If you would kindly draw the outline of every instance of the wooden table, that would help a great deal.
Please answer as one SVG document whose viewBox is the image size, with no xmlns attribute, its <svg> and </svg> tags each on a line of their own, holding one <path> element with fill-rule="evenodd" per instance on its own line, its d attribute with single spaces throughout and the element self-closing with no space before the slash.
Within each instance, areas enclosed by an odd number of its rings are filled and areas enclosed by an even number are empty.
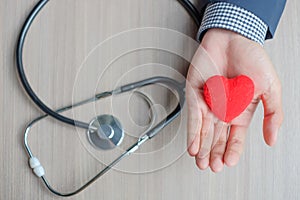
<svg viewBox="0 0 300 200">
<path fill-rule="evenodd" d="M 74 0 L 56 1 L 52 0 L 38 17 L 30 30 L 25 46 L 24 62 L 30 83 L 41 98 L 52 108 L 58 108 L 91 96 L 98 92 L 112 88 L 119 84 L 137 80 L 147 76 L 164 75 L 180 80 L 187 74 L 188 62 L 174 52 L 164 51 L 164 43 L 168 38 L 169 30 L 172 38 L 181 37 L 181 32 L 186 36 L 174 41 L 173 46 L 179 51 L 184 49 L 187 56 L 192 56 L 194 48 L 188 48 L 185 37 L 194 37 L 198 30 L 186 12 L 175 0 L 140 0 L 122 1 Z M 84 191 L 71 199 L 190 199 L 245 199 L 300 199 L 299 167 L 300 91 L 300 56 L 299 1 L 289 1 L 274 40 L 266 42 L 265 47 L 274 63 L 282 82 L 285 119 L 277 145 L 273 148 L 267 147 L 263 142 L 261 129 L 263 109 L 259 106 L 250 128 L 244 153 L 237 167 L 224 169 L 221 173 L 215 174 L 208 170 L 199 172 L 194 162 L 186 153 L 186 107 L 180 117 L 160 134 L 137 152 Z M 0 199 L 56 199 L 31 172 L 22 143 L 24 129 L 27 123 L 43 113 L 27 98 L 17 79 L 16 71 L 15 52 L 17 38 L 25 17 L 37 1 L 2 0 L 0 4 L 0 99 L 0 160 Z M 45 168 L 48 179 L 56 188 L 65 191 L 70 191 L 89 179 L 136 137 L 147 126 L 149 112 L 144 102 L 131 94 L 104 100 L 63 114 L 89 122 L 96 114 L 113 113 L 124 121 L 129 139 L 119 148 L 110 152 L 97 151 L 89 146 L 84 130 L 73 128 L 51 119 L 45 120 L 33 128 L 29 141 L 32 149 L 39 158 Z M 174 95 L 164 88 L 152 87 L 144 90 L 157 103 L 158 117 L 163 116 L 174 103 Z M 144 41 L 161 45 L 161 48 L 145 48 Z M 158 27 L 162 28 L 162 35 L 157 34 Z M 128 53 L 121 56 L 122 51 Z"/>
</svg>

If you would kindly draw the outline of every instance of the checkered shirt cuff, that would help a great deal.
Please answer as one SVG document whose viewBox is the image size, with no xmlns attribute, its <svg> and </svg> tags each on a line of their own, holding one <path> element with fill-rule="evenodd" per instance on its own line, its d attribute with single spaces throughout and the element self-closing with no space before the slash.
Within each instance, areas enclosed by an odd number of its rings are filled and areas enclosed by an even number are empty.
<svg viewBox="0 0 300 200">
<path fill-rule="evenodd" d="M 197 37 L 200 41 L 201 40 L 206 30 L 212 28 L 222 28 L 230 30 L 238 33 L 250 39 L 263 45 L 265 38 L 267 33 L 268 27 L 262 20 L 252 13 L 248 11 L 233 4 L 225 2 L 219 2 L 215 3 L 209 4 L 206 8 L 204 15 Z"/>
</svg>

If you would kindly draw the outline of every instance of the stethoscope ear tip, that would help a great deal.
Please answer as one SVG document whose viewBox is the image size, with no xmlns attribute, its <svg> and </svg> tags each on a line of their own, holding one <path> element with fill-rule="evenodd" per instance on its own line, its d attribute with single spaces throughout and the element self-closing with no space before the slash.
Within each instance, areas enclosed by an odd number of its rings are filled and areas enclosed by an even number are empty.
<svg viewBox="0 0 300 200">
<path fill-rule="evenodd" d="M 108 150 L 113 149 L 121 144 L 124 137 L 124 130 L 119 120 L 115 117 L 111 115 L 99 115 L 91 121 L 89 125 L 89 129 L 87 131 L 87 136 L 92 146 L 99 150 Z"/>
</svg>

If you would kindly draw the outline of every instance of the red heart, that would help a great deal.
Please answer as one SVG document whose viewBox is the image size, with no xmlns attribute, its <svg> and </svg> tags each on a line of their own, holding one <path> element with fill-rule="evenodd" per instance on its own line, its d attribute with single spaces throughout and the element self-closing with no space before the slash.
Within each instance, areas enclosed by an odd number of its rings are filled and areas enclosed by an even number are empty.
<svg viewBox="0 0 300 200">
<path fill-rule="evenodd" d="M 252 80 L 248 77 L 244 75 L 241 75 L 231 79 L 227 79 L 226 77 L 217 75 L 212 77 L 207 80 L 204 86 L 204 98 L 207 104 L 213 113 L 221 120 L 225 122 L 229 122 L 233 119 L 241 114 L 247 107 L 251 102 L 253 98 L 254 94 L 254 84 Z"/>
</svg>

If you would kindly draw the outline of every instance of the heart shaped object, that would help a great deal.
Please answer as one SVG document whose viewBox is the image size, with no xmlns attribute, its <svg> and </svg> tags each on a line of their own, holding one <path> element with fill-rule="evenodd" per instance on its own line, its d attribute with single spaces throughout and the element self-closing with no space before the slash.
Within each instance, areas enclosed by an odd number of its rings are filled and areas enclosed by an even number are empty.
<svg viewBox="0 0 300 200">
<path fill-rule="evenodd" d="M 203 88 L 204 92 L 204 98 L 208 106 L 215 115 L 221 120 L 225 122 L 229 122 L 231 121 L 242 113 L 252 101 L 254 94 L 254 84 L 252 80 L 248 77 L 244 75 L 241 75 L 231 79 L 227 79 L 226 77 L 217 75 L 212 77 L 207 80 Z"/>
</svg>

